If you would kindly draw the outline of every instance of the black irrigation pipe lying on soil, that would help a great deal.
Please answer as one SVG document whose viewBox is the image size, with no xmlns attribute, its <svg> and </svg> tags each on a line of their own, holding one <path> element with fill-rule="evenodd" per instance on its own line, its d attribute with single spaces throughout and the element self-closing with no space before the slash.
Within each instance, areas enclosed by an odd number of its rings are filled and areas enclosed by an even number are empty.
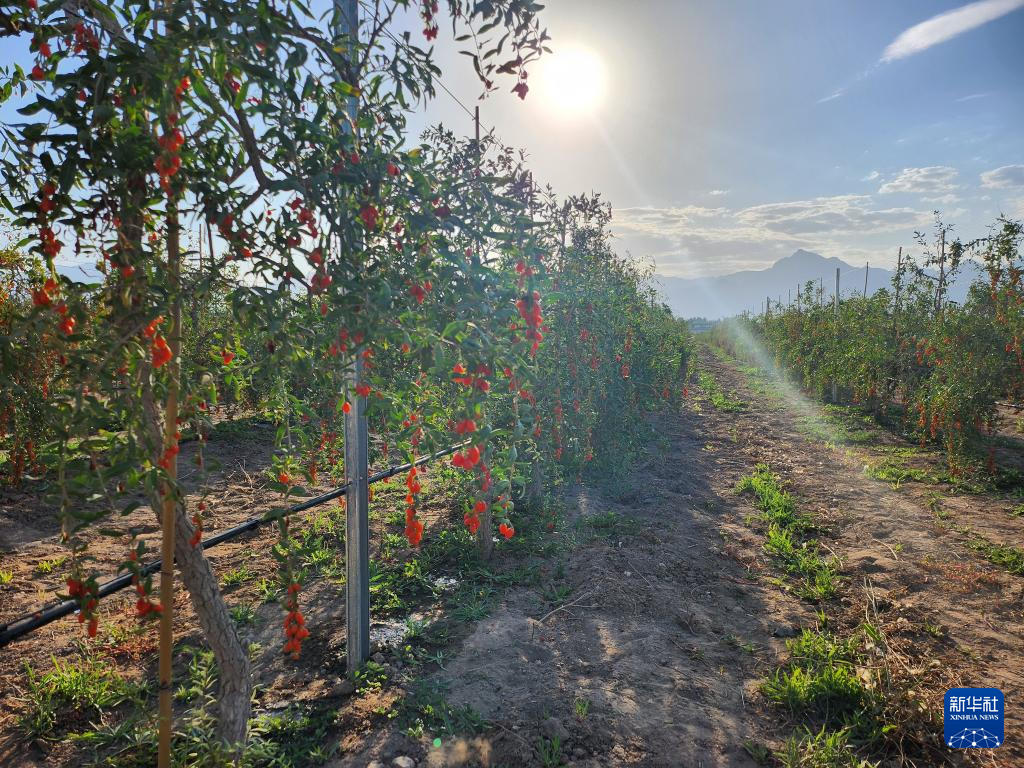
<svg viewBox="0 0 1024 768">
<path fill-rule="evenodd" d="M 26 615 L 6 624 L 0 624 L 0 649 L 37 629 L 78 610 L 79 604 L 77 600 L 66 600 Z M 292 506 L 286 512 L 252 518 L 200 542 L 202 549 L 207 550 L 223 542 L 277 520 L 284 514 L 291 514 L 305 511 L 343 496 L 347 491 L 349 482 L 335 489 Z M 464 442 L 404 464 L 394 466 L 370 476 L 368 480 L 369 485 L 387 479 L 412 468 L 451 454 L 470 443 Z M 96 594 L 98 600 L 130 586 L 133 574 L 123 574 L 101 585 Z M 142 566 L 141 575 L 147 576 L 157 572 L 163 563 L 160 559 Z"/>
</svg>

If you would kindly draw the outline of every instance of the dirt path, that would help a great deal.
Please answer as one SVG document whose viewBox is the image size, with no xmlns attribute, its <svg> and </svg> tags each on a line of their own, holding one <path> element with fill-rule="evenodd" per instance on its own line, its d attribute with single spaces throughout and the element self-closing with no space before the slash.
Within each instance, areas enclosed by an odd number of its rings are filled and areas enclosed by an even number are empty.
<svg viewBox="0 0 1024 768">
<path fill-rule="evenodd" d="M 839 630 L 856 631 L 869 600 L 912 697 L 939 714 L 944 689 L 958 685 L 1001 687 L 1009 701 L 1019 701 L 1024 690 L 1020 644 L 1022 580 L 985 562 L 956 531 L 940 526 L 918 491 L 898 491 L 865 475 L 858 457 L 799 428 L 809 415 L 752 388 L 743 373 L 703 351 L 701 367 L 747 406 L 738 411 L 718 411 L 705 398 L 681 417 L 657 420 L 660 443 L 619 493 L 578 488 L 568 499 L 566 513 L 576 537 L 600 534 L 569 551 L 557 602 L 551 600 L 550 587 L 512 589 L 497 612 L 480 622 L 436 678 L 448 688 L 451 703 L 471 706 L 495 725 L 483 739 L 447 743 L 426 753 L 425 764 L 554 765 L 603 766 L 740 766 L 756 764 L 744 743 L 779 747 L 794 726 L 758 693 L 759 682 L 787 656 L 784 640 L 800 626 L 815 626 L 815 607 L 791 595 L 762 549 L 762 537 L 744 523 L 754 510 L 749 498 L 735 494 L 736 482 L 766 461 L 828 533 L 821 541 L 840 561 L 844 584 L 837 599 L 826 605 Z M 1024 765 L 1020 742 L 1007 744 L 997 755 L 972 755 L 981 765 Z M 1007 713 L 1006 734 L 1020 733 L 1024 719 L 1019 711 Z M 935 756 L 911 762 L 892 757 L 886 765 L 934 765 Z M 942 751 L 934 733 L 923 736 Z"/>
<path fill-rule="evenodd" d="M 791 490 L 820 518 L 831 522 L 835 537 L 824 541 L 841 559 L 847 587 L 841 600 L 853 615 L 864 619 L 864 585 L 870 585 L 888 641 L 906 657 L 908 677 L 917 681 L 915 693 L 931 711 L 941 714 L 944 690 L 956 686 L 1001 688 L 1008 701 L 1020 701 L 1024 692 L 1024 579 L 990 563 L 972 545 L 971 532 L 947 516 L 954 515 L 991 534 L 1007 528 L 1006 505 L 991 496 L 960 494 L 941 484 L 908 483 L 897 489 L 864 473 L 865 463 L 886 451 L 829 445 L 798 426 L 819 411 L 818 406 L 786 403 L 783 409 L 753 392 L 745 375 L 708 353 L 702 360 L 726 388 L 733 389 L 752 406 L 729 421 L 735 430 L 730 451 L 740 462 L 765 461 L 789 482 Z M 994 765 L 1024 765 L 1024 744 L 1010 735 L 1024 733 L 1024 711 L 1012 706 L 1006 712 L 1007 745 L 996 753 L 971 754 Z M 1016 543 L 1013 537 L 995 543 Z"/>
</svg>

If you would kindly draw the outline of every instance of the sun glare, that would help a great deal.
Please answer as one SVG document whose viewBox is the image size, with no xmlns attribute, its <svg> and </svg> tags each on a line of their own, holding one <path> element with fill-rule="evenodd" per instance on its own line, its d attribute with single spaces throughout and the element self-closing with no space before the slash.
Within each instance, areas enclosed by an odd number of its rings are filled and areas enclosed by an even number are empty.
<svg viewBox="0 0 1024 768">
<path fill-rule="evenodd" d="M 603 100 L 605 89 L 605 67 L 599 56 L 589 49 L 579 46 L 556 49 L 553 53 L 542 58 L 537 84 L 545 99 L 551 106 L 562 113 L 573 114 L 592 112 Z"/>
</svg>

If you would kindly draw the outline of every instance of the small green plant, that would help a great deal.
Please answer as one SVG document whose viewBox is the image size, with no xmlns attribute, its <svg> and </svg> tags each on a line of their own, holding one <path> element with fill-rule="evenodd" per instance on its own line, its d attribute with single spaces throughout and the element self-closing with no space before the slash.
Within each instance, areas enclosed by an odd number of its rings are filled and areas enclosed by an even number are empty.
<svg viewBox="0 0 1024 768">
<path fill-rule="evenodd" d="M 757 653 L 758 649 L 757 645 L 749 641 L 745 641 L 739 636 L 735 634 L 730 634 L 725 637 L 726 642 L 733 646 L 750 654 L 754 654 Z"/>
<path fill-rule="evenodd" d="M 743 748 L 759 766 L 766 766 L 771 765 L 773 760 L 773 753 L 771 749 L 763 744 L 756 742 L 751 739 L 745 739 L 743 743 Z"/>
<path fill-rule="evenodd" d="M 857 757 L 849 743 L 849 733 L 846 729 L 828 732 L 823 725 L 820 730 L 815 732 L 805 728 L 803 733 L 794 735 L 788 739 L 781 751 L 775 755 L 783 768 L 870 768 L 875 765 Z"/>
<path fill-rule="evenodd" d="M 561 740 L 556 736 L 549 738 L 540 738 L 537 743 L 537 755 L 541 765 L 545 768 L 557 768 L 563 764 L 564 760 L 562 749 Z"/>
<path fill-rule="evenodd" d="M 248 625 L 254 622 L 256 615 L 256 606 L 249 604 L 240 604 L 231 608 L 230 611 L 232 618 L 237 625 L 242 626 Z"/>
<path fill-rule="evenodd" d="M 14 574 L 13 569 L 0 569 L 0 585 L 6 585 L 12 582 Z"/>
<path fill-rule="evenodd" d="M 271 603 L 275 602 L 279 599 L 281 592 L 279 584 L 275 581 L 262 576 L 257 585 L 257 590 L 263 603 Z"/>
<path fill-rule="evenodd" d="M 221 579 L 223 586 L 227 587 L 240 585 L 251 579 L 254 575 L 246 563 L 229 571 L 223 575 Z"/>
<path fill-rule="evenodd" d="M 54 558 L 41 561 L 35 566 L 34 571 L 35 575 L 43 576 L 48 575 L 58 570 L 68 561 L 68 555 L 62 555 Z"/>
<path fill-rule="evenodd" d="M 591 702 L 587 697 L 576 697 L 573 702 L 574 706 L 574 710 L 577 718 L 581 720 L 585 719 L 589 713 Z"/>
<path fill-rule="evenodd" d="M 387 674 L 382 665 L 371 660 L 366 662 L 362 667 L 355 672 L 354 679 L 357 693 L 363 694 L 376 690 L 380 690 L 387 679 Z"/>
</svg>

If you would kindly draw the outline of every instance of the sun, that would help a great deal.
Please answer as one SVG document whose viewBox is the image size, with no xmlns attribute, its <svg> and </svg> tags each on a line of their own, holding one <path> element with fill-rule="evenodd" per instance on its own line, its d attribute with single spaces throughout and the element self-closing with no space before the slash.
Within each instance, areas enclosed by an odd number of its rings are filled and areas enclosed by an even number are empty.
<svg viewBox="0 0 1024 768">
<path fill-rule="evenodd" d="M 600 57 L 591 50 L 581 45 L 556 49 L 553 53 L 541 58 L 541 65 L 537 74 L 537 86 L 547 103 L 556 110 L 564 114 L 573 115 L 593 112 L 603 100 L 606 86 L 606 78 L 604 64 Z"/>
</svg>

